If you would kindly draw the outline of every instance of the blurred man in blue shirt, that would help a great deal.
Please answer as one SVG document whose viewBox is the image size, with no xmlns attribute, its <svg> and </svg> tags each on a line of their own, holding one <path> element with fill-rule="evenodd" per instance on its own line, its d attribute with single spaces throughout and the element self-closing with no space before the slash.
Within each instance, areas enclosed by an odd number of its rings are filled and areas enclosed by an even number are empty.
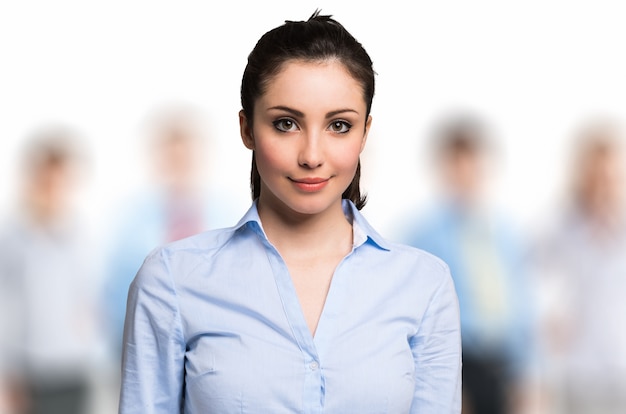
<svg viewBox="0 0 626 414">
<path fill-rule="evenodd" d="M 488 158 L 492 143 L 484 126 L 474 118 L 459 117 L 445 122 L 436 135 L 435 154 L 438 172 L 443 180 L 443 196 L 432 209 L 404 234 L 403 241 L 432 253 L 441 258 L 449 264 L 460 301 L 463 350 L 463 412 L 486 414 L 510 412 L 510 392 L 528 367 L 531 349 L 530 334 L 531 330 L 528 282 L 524 271 L 521 246 L 510 222 L 496 212 L 489 204 L 486 192 Z"/>
</svg>

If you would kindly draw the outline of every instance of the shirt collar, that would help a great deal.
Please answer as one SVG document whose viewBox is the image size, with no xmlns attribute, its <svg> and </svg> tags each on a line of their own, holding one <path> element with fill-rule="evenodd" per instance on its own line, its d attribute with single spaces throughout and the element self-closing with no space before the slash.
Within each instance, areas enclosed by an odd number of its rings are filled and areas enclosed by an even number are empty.
<svg viewBox="0 0 626 414">
<path fill-rule="evenodd" d="M 369 224 L 365 218 L 350 200 L 342 199 L 342 207 L 346 218 L 352 223 L 353 231 L 353 241 L 354 249 L 368 242 L 383 250 L 390 250 L 390 246 L 388 242 Z M 251 206 L 235 227 L 238 231 L 246 226 L 267 240 L 257 209 L 257 201 L 255 200 Z"/>
<path fill-rule="evenodd" d="M 353 229 L 353 243 L 355 248 L 360 246 L 365 243 L 368 242 L 383 250 L 390 250 L 389 243 L 369 224 L 365 218 L 351 201 L 343 198 L 342 205 L 346 218 L 352 223 Z"/>
</svg>

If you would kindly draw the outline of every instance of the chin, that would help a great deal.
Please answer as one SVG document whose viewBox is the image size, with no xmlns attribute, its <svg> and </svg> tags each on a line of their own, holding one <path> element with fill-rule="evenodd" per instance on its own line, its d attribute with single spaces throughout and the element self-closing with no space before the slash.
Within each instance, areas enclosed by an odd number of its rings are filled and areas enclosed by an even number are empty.
<svg viewBox="0 0 626 414">
<path fill-rule="evenodd" d="M 315 199 L 312 197 L 305 197 L 304 199 L 298 200 L 291 203 L 287 203 L 285 204 L 289 209 L 298 214 L 307 215 L 314 215 L 322 213 L 330 209 L 335 205 L 335 201 L 323 200 Z"/>
<path fill-rule="evenodd" d="M 296 205 L 288 206 L 292 211 L 298 214 L 307 215 L 314 215 L 319 214 L 327 210 L 329 206 L 325 205 L 326 206 L 320 206 L 308 204 L 303 205 L 300 204 Z"/>
<path fill-rule="evenodd" d="M 320 214 L 338 206 L 341 208 L 341 194 L 336 195 L 326 191 L 316 193 L 311 193 L 305 194 L 293 192 L 273 193 L 268 192 L 268 196 L 265 198 L 264 203 L 266 207 L 281 213 L 288 215 L 306 215 L 310 216 Z"/>
</svg>

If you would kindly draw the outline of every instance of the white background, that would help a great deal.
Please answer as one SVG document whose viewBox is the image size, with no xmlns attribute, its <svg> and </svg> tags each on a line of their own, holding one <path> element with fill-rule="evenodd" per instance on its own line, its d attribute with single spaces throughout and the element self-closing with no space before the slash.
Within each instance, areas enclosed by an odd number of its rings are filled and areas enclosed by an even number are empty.
<svg viewBox="0 0 626 414">
<path fill-rule="evenodd" d="M 105 206 L 142 182 L 138 165 L 141 137 L 146 118 L 161 106 L 179 102 L 198 107 L 206 115 L 212 140 L 211 177 L 219 186 L 230 190 L 246 209 L 248 201 L 249 152 L 242 146 L 238 132 L 239 86 L 246 59 L 257 39 L 266 31 L 288 20 L 304 20 L 318 7 L 341 22 L 368 49 L 377 73 L 377 90 L 372 113 L 375 120 L 363 161 L 364 186 L 370 200 L 363 213 L 383 232 L 413 205 L 421 205 L 431 196 L 423 146 L 434 121 L 456 109 L 468 109 L 485 118 L 495 129 L 502 145 L 502 172 L 499 176 L 499 199 L 522 220 L 530 220 L 557 196 L 568 142 L 574 129 L 592 115 L 610 115 L 624 120 L 626 108 L 625 8 L 619 2 L 547 0 L 505 1 L 331 1 L 115 1 L 1 1 L 0 6 L 0 200 L 4 209 L 13 202 L 15 158 L 21 141 L 40 125 L 60 122 L 74 127 L 90 141 L 94 164 L 88 201 L 92 213 L 106 221 Z"/>
</svg>

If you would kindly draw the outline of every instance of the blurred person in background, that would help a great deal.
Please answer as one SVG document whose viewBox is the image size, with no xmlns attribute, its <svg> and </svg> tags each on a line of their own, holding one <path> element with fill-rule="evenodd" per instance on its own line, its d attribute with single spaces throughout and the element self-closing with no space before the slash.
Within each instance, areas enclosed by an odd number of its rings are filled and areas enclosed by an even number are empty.
<svg viewBox="0 0 626 414">
<path fill-rule="evenodd" d="M 73 132 L 63 127 L 41 129 L 28 143 L 22 157 L 17 207 L 0 228 L 0 344 L 2 348 L 1 382 L 5 384 L 5 399 L 10 413 L 57 414 L 83 414 L 87 412 L 90 394 L 90 375 L 95 365 L 98 349 L 96 296 L 99 283 L 98 267 L 92 238 L 78 214 L 78 201 L 80 177 L 86 166 L 82 143 Z"/>
<path fill-rule="evenodd" d="M 460 301 L 463 350 L 463 414 L 488 414 L 521 412 L 527 403 L 529 368 L 532 357 L 532 305 L 527 277 L 525 273 L 521 239 L 510 220 L 490 205 L 489 188 L 495 148 L 493 138 L 485 125 L 477 117 L 463 116 L 445 118 L 434 135 L 434 149 L 435 171 L 440 179 L 442 194 L 429 211 L 422 216 L 404 222 L 402 241 L 435 254 L 449 264 Z"/>
<path fill-rule="evenodd" d="M 222 192 L 217 192 L 208 178 L 210 146 L 204 120 L 200 113 L 193 108 L 184 106 L 173 106 L 157 112 L 148 124 L 146 153 L 148 164 L 149 181 L 129 198 L 122 200 L 123 206 L 115 215 L 114 230 L 110 242 L 111 246 L 107 255 L 107 269 L 104 304 L 107 315 L 112 356 L 117 363 L 121 355 L 122 335 L 128 290 L 130 284 L 148 253 L 157 246 L 213 228 L 233 224 L 228 219 L 239 213 L 232 206 L 227 195 Z"/>
<path fill-rule="evenodd" d="M 615 122 L 599 121 L 582 128 L 574 147 L 570 176 L 570 190 L 564 207 L 559 208 L 555 217 L 550 217 L 550 225 L 540 236 L 534 252 L 537 287 L 541 300 L 542 345 L 546 353 L 544 373 L 547 387 L 553 392 L 553 412 L 572 414 L 603 414 L 626 413 L 626 218 L 624 200 L 626 185 L 624 173 L 625 162 L 622 132 Z"/>
</svg>

